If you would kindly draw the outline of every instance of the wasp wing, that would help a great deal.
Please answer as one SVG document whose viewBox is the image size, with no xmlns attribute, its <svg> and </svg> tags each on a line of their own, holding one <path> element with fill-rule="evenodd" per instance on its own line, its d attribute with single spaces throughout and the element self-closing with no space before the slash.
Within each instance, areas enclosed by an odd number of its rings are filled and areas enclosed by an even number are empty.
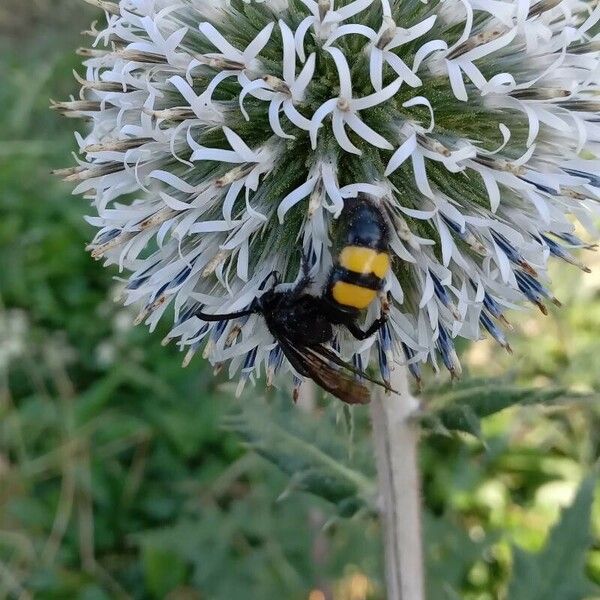
<svg viewBox="0 0 600 600">
<path fill-rule="evenodd" d="M 347 404 L 368 404 L 371 400 L 370 393 L 367 387 L 356 378 L 343 371 L 337 363 L 319 352 L 326 349 L 321 346 L 296 346 L 288 338 L 280 338 L 279 342 L 283 352 L 297 372 L 301 375 L 313 379 L 318 385 Z"/>
<path fill-rule="evenodd" d="M 352 373 L 362 379 L 367 380 L 383 388 L 389 392 L 395 392 L 395 390 L 387 383 L 369 376 L 366 372 L 343 360 L 331 350 L 321 345 L 318 345 L 311 348 L 312 351 L 318 354 L 323 358 L 328 360 L 340 367 Z"/>
</svg>

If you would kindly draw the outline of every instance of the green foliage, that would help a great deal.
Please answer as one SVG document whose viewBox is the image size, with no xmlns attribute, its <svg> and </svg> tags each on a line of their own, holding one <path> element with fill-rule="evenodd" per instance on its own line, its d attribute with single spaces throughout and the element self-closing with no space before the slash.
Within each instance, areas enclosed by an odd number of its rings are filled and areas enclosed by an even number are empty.
<svg viewBox="0 0 600 600">
<path fill-rule="evenodd" d="M 442 600 L 456 600 L 461 597 L 459 592 L 469 570 L 486 550 L 489 544 L 489 540 L 485 542 L 472 540 L 461 523 L 451 517 L 439 518 L 426 512 L 424 526 L 425 538 L 430 541 L 425 549 L 427 568 L 427 597 Z"/>
<path fill-rule="evenodd" d="M 587 552 L 592 541 L 589 527 L 596 480 L 596 476 L 590 476 L 584 480 L 571 506 L 563 511 L 560 521 L 551 531 L 545 549 L 537 554 L 532 554 L 517 548 L 514 553 L 514 566 L 513 577 L 509 590 L 510 600 L 544 600 L 551 598 L 566 600 L 579 600 L 585 597 L 597 596 L 600 590 L 591 584 L 584 574 Z"/>
<path fill-rule="evenodd" d="M 512 383 L 504 379 L 483 379 L 471 378 L 460 382 L 433 386 L 424 391 L 423 397 L 431 402 L 422 419 L 423 425 L 437 433 L 447 433 L 454 431 L 469 433 L 481 438 L 481 420 L 513 406 L 539 405 L 549 405 L 553 403 L 563 403 L 578 396 L 569 393 L 566 389 L 549 387 L 540 388 L 526 387 Z M 580 394 L 578 399 L 584 400 Z"/>
<path fill-rule="evenodd" d="M 373 501 L 376 490 L 372 480 L 363 471 L 368 470 L 371 475 L 372 467 L 368 459 L 368 452 L 355 452 L 348 444 L 347 434 L 343 434 L 341 424 L 325 418 L 315 424 L 313 416 L 304 414 L 285 399 L 270 406 L 265 404 L 247 404 L 240 413 L 230 416 L 225 422 L 227 427 L 242 436 L 250 448 L 274 464 L 290 478 L 290 489 L 306 491 L 321 497 L 336 505 L 341 515 L 350 516 L 363 506 Z"/>
<path fill-rule="evenodd" d="M 142 563 L 146 588 L 152 597 L 159 598 L 163 598 L 171 591 L 184 583 L 186 574 L 186 563 L 176 554 L 167 549 L 150 543 L 145 543 L 142 549 Z"/>
<path fill-rule="evenodd" d="M 80 40 L 65 33 L 83 30 L 92 18 L 77 0 L 3 1 L 0 5 L 0 212 L 0 597 L 109 599 L 118 598 L 238 600 L 306 600 L 311 590 L 324 589 L 335 600 L 383 600 L 380 534 L 374 512 L 374 471 L 367 410 L 345 410 L 330 399 L 319 399 L 308 413 L 292 405 L 286 392 L 260 399 L 261 382 L 237 402 L 199 358 L 185 371 L 177 348 L 161 348 L 162 333 L 131 328 L 134 314 L 113 304 L 120 285 L 82 250 L 92 231 L 82 219 L 88 207 L 48 173 L 70 162 L 71 126 L 48 111 L 48 98 L 66 98 L 73 88 L 70 72 L 79 62 L 71 53 Z M 429 598 L 474 600 L 537 598 L 563 600 L 593 593 L 586 579 L 600 583 L 599 512 L 594 509 L 589 527 L 593 480 L 585 477 L 599 456 L 600 426 L 595 393 L 600 387 L 597 339 L 600 324 L 599 277 L 582 279 L 570 269 L 555 273 L 564 309 L 545 320 L 527 317 L 511 340 L 516 356 L 508 359 L 485 343 L 463 350 L 463 360 L 475 376 L 453 384 L 437 381 L 426 386 L 421 417 L 426 433 L 421 447 Z M 548 536 L 548 531 L 583 479 L 577 498 Z M 413 202 L 408 182 L 399 180 L 404 202 Z M 496 378 L 516 365 L 520 368 L 512 380 Z M 429 9 L 420 2 L 410 2 L 411 14 Z M 465 126 L 480 127 L 478 120 L 465 116 Z M 348 167 L 359 171 L 370 166 L 356 161 Z M 373 120 L 385 122 L 387 115 L 373 113 Z"/>
</svg>

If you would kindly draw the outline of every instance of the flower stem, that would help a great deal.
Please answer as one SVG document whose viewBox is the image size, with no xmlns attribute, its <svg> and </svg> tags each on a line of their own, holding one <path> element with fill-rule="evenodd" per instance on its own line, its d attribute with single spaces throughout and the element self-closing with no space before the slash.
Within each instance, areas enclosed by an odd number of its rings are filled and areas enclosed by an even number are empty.
<svg viewBox="0 0 600 600">
<path fill-rule="evenodd" d="M 407 369 L 397 366 L 392 375 L 392 387 L 397 391 L 387 395 L 383 393 L 377 394 L 372 403 L 371 410 L 378 476 L 379 497 L 378 502 L 385 545 L 385 557 L 387 592 L 387 600 L 424 600 L 424 575 L 421 518 L 420 478 L 418 468 L 418 453 L 419 429 L 411 419 L 419 403 L 410 395 Z"/>
</svg>

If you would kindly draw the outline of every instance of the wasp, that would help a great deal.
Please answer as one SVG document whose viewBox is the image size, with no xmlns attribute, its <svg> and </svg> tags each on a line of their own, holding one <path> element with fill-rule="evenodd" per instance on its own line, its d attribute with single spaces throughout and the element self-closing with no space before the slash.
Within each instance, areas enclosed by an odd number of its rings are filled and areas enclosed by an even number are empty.
<svg viewBox="0 0 600 600">
<path fill-rule="evenodd" d="M 215 315 L 197 312 L 196 316 L 205 321 L 218 322 L 236 319 L 255 314 L 262 315 L 269 330 L 298 375 L 312 379 L 321 387 L 347 404 L 368 404 L 371 400 L 369 390 L 361 380 L 368 380 L 389 389 L 388 385 L 370 377 L 363 371 L 344 361 L 334 352 L 325 346 L 334 340 L 334 326 L 344 326 L 356 340 L 364 340 L 375 334 L 388 321 L 385 310 L 365 331 L 356 323 L 360 314 L 374 302 L 384 287 L 384 281 L 391 265 L 389 246 L 389 229 L 386 219 L 378 207 L 365 195 L 346 201 L 340 220 L 341 235 L 338 244 L 340 248 L 321 295 L 316 296 L 307 292 L 313 282 L 309 275 L 308 260 L 303 256 L 303 275 L 291 290 L 277 291 L 280 280 L 278 273 L 273 273 L 268 277 L 276 281 L 272 288 L 253 300 L 248 309 L 239 312 Z"/>
</svg>

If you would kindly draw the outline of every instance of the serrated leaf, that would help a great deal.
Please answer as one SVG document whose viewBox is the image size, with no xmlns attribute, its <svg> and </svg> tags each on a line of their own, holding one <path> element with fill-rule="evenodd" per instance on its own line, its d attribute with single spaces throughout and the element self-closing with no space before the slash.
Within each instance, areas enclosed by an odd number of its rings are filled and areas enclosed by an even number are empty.
<svg viewBox="0 0 600 600">
<path fill-rule="evenodd" d="M 434 418 L 424 419 L 424 424 L 429 425 L 429 428 L 437 432 L 447 432 L 451 430 L 460 431 L 471 434 L 479 438 L 481 433 L 481 425 L 480 418 L 472 407 L 468 405 L 457 405 L 444 410 L 430 416 Z"/>
<path fill-rule="evenodd" d="M 544 550 L 536 554 L 531 554 L 515 547 L 514 556 L 513 578 L 510 585 L 508 597 L 512 600 L 580 600 L 591 595 L 594 591 L 594 587 L 584 574 L 586 555 L 592 541 L 590 529 L 590 518 L 596 480 L 596 476 L 591 476 L 584 480 L 573 503 L 563 511 L 559 522 L 552 530 Z"/>
<path fill-rule="evenodd" d="M 502 380 L 491 380 L 471 379 L 452 385 L 443 385 L 426 391 L 425 396 L 429 398 L 432 408 L 423 416 L 423 425 L 431 430 L 454 430 L 478 435 L 480 427 L 479 420 L 516 405 L 555 404 L 560 401 L 565 402 L 582 398 L 569 393 L 565 388 L 537 388 L 517 386 Z"/>
<path fill-rule="evenodd" d="M 339 513 L 348 516 L 372 501 L 375 493 L 375 483 L 350 463 L 345 440 L 339 438 L 331 428 L 321 429 L 318 419 L 307 418 L 295 408 L 293 413 L 270 410 L 268 406 L 258 406 L 247 404 L 241 412 L 226 419 L 224 424 L 226 428 L 235 432 L 243 438 L 247 445 L 290 477 L 290 485 L 287 492 L 297 490 L 309 492 L 337 504 Z"/>
</svg>

